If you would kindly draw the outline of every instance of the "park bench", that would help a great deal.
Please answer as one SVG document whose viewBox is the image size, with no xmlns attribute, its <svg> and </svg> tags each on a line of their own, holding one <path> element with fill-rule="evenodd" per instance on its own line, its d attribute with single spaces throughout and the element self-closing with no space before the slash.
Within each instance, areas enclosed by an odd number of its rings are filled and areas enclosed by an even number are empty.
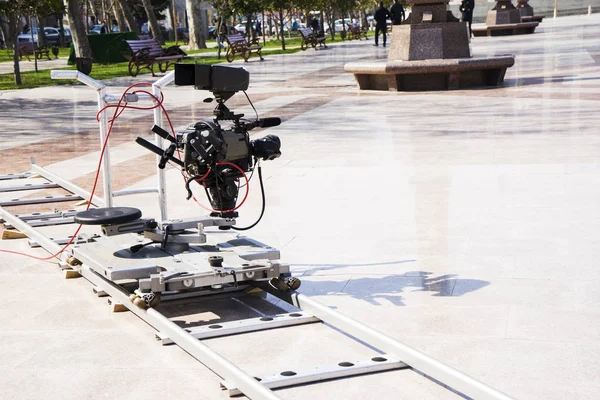
<svg viewBox="0 0 600 400">
<path fill-rule="evenodd" d="M 34 47 L 32 42 L 25 42 L 19 43 L 18 50 L 20 60 L 24 56 L 31 62 L 30 55 L 34 55 L 35 59 L 40 59 L 45 56 L 49 60 L 51 59 L 49 54 L 50 50 L 48 47 L 44 46 Z"/>
<path fill-rule="evenodd" d="M 302 38 L 301 45 L 301 50 L 306 50 L 310 46 L 316 49 L 317 43 L 320 47 L 324 46 L 325 48 L 327 47 L 325 43 L 326 37 L 324 36 L 317 36 L 317 33 L 310 28 L 298 28 Z"/>
<path fill-rule="evenodd" d="M 363 37 L 368 40 L 367 34 L 367 30 L 365 29 L 361 29 L 360 25 L 357 23 L 351 23 L 349 24 L 348 25 L 348 29 L 347 36 L 348 40 L 358 39 L 359 40 Z"/>
<path fill-rule="evenodd" d="M 186 54 L 178 46 L 174 46 L 164 49 L 156 39 L 148 39 L 144 40 L 125 40 L 130 50 L 131 54 L 128 67 L 130 75 L 134 77 L 143 69 L 149 69 L 154 77 L 154 64 L 158 64 L 159 70 L 164 73 L 168 70 L 169 66 L 183 59 Z"/>
<path fill-rule="evenodd" d="M 232 62 L 238 54 L 242 56 L 246 63 L 252 52 L 256 52 L 259 56 L 261 61 L 264 60 L 261 53 L 262 49 L 262 46 L 257 44 L 251 44 L 240 34 L 235 34 L 231 35 L 227 35 L 225 36 L 228 46 L 226 54 L 226 58 L 228 62 Z"/>
</svg>

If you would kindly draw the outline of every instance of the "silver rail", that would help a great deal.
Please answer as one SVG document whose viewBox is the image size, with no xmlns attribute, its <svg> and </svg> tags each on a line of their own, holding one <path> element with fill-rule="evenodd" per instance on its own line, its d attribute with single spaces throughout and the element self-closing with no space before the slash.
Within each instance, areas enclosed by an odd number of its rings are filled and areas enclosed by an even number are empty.
<svg viewBox="0 0 600 400">
<path fill-rule="evenodd" d="M 53 182 L 58 184 L 62 187 L 68 191 L 77 195 L 86 200 L 90 200 L 91 193 L 77 186 L 55 174 L 35 164 L 34 160 L 32 158 L 32 170 L 43 177 Z M 95 206 L 101 207 L 105 205 L 105 202 L 95 195 L 92 201 Z"/>
<path fill-rule="evenodd" d="M 21 191 L 36 190 L 53 188 L 57 188 L 61 187 L 57 184 L 49 182 L 43 182 L 45 183 L 33 184 L 29 183 L 27 184 L 15 186 L 3 187 L 0 188 L 0 192 L 10 192 Z"/>
<path fill-rule="evenodd" d="M 161 220 L 163 221 L 168 219 L 167 209 L 166 176 L 166 171 L 157 167 L 158 188 L 159 208 L 160 206 Z M 152 88 L 153 95 L 159 98 L 162 92 L 162 88 L 173 82 L 175 78 L 173 70 L 172 72 L 168 73 L 160 79 L 153 83 Z M 162 127 L 163 125 L 162 109 L 158 107 L 154 109 L 154 124 Z M 163 147 L 163 138 L 158 135 L 155 135 L 155 144 L 162 149 Z M 159 164 L 161 156 L 157 156 L 157 165 Z"/>
<path fill-rule="evenodd" d="M 374 329 L 333 310 L 326 306 L 306 296 L 296 292 L 286 293 L 279 292 L 267 285 L 260 285 L 263 289 L 302 310 L 310 313 L 324 322 L 357 339 L 395 357 L 410 366 L 426 375 L 471 398 L 479 400 L 513 400 L 513 398 L 485 384 L 394 339 Z"/>
</svg>

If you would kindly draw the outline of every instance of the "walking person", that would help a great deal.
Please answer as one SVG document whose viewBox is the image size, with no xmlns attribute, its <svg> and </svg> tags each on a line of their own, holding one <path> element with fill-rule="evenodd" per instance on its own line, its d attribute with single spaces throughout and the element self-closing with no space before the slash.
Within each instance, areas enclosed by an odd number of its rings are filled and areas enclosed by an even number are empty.
<svg viewBox="0 0 600 400">
<path fill-rule="evenodd" d="M 468 23 L 469 33 L 469 37 L 471 37 L 471 29 L 473 13 L 474 8 L 475 4 L 474 5 L 474 0 L 462 0 L 459 9 L 461 12 L 461 20 L 462 22 L 466 22 Z"/>
<path fill-rule="evenodd" d="M 376 22 L 375 33 L 375 46 L 379 46 L 378 45 L 379 32 L 381 31 L 383 35 L 383 47 L 387 46 L 386 45 L 387 37 L 387 18 L 389 17 L 389 13 L 388 9 L 384 7 L 383 2 L 384 1 L 380 1 L 379 6 L 375 12 L 374 18 Z"/>
<path fill-rule="evenodd" d="M 393 25 L 400 25 L 405 19 L 405 11 L 402 4 L 399 3 L 398 0 L 394 0 L 394 4 L 391 6 L 390 11 L 390 16 Z"/>
</svg>

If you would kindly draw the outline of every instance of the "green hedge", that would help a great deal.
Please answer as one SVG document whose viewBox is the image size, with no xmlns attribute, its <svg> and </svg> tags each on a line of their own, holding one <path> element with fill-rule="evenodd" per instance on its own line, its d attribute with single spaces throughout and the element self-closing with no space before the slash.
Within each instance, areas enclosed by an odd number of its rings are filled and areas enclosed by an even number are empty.
<svg viewBox="0 0 600 400">
<path fill-rule="evenodd" d="M 93 34 L 87 36 L 89 40 L 95 64 L 96 63 L 117 63 L 129 60 L 122 53 L 128 53 L 129 50 L 125 40 L 135 40 L 139 38 L 135 32 L 125 32 L 123 33 Z M 68 63 L 72 65 L 75 59 L 75 51 L 72 43 Z"/>
</svg>

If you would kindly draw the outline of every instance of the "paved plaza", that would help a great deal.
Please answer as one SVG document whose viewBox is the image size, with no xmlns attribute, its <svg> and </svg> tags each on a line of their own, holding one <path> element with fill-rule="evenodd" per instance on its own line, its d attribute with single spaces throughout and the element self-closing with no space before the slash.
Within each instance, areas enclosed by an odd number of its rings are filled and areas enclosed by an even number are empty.
<svg viewBox="0 0 600 400">
<path fill-rule="evenodd" d="M 545 19 L 533 35 L 475 38 L 471 43 L 473 56 L 515 54 L 515 65 L 507 71 L 504 87 L 427 93 L 360 92 L 342 66 L 351 61 L 386 59 L 387 49 L 373 46 L 373 39 L 349 42 L 323 50 L 250 59 L 246 65 L 251 81 L 248 93 L 261 117 L 282 117 L 282 125 L 252 135 L 275 134 L 282 138 L 282 157 L 262 164 L 268 201 L 265 217 L 248 235 L 281 250 L 282 259 L 303 282 L 300 292 L 423 352 L 519 400 L 599 399 L 600 393 L 600 161 L 600 14 Z M 123 399 L 127 398 L 224 399 L 217 376 L 176 346 L 162 346 L 154 339 L 154 330 L 131 313 L 111 313 L 105 300 L 91 295 L 91 285 L 83 279 L 65 280 L 55 264 L 0 253 L 0 399 Z M 89 190 L 98 159 L 95 91 L 79 85 L 0 92 L 0 174 L 27 171 L 31 155 L 40 165 Z M 313 325 L 297 328 L 207 340 L 208 344 L 250 374 L 270 373 L 298 365 L 310 365 L 369 356 L 370 350 Z M 395 371 L 276 391 L 284 399 L 447 399 L 459 396 L 414 372 Z M 115 190 L 154 186 L 155 158 L 133 141 L 138 136 L 150 137 L 151 111 L 127 111 L 116 123 L 111 139 Z M 210 94 L 183 86 L 165 89 L 165 105 L 177 127 L 211 116 L 213 105 L 201 101 Z M 168 170 L 170 218 L 203 214 L 188 201 L 177 169 Z M 241 211 L 239 225 L 252 223 L 260 212 L 260 192 L 255 181 L 247 204 Z M 140 207 L 146 216 L 158 216 L 154 195 L 118 198 L 117 204 Z M 3 240 L 0 248 L 45 255 L 45 251 L 29 249 L 25 240 Z M 132 82 L 153 80 L 146 75 L 133 79 L 110 80 L 110 93 L 118 94 Z M 230 109 L 254 115 L 241 92 L 229 100 Z M 219 320 L 219 311 L 205 312 L 203 318 Z"/>
</svg>

